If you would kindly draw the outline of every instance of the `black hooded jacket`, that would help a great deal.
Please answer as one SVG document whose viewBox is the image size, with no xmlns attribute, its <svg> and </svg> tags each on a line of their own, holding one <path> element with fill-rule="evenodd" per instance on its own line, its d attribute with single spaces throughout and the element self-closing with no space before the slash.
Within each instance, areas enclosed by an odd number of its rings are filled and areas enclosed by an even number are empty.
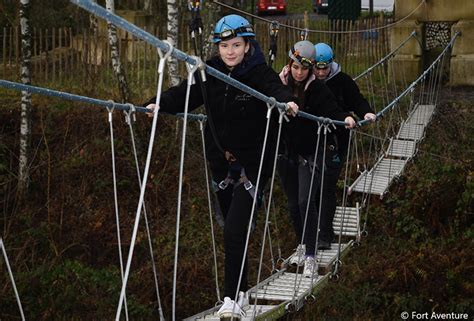
<svg viewBox="0 0 474 321">
<path fill-rule="evenodd" d="M 308 87 L 305 92 L 305 102 L 304 107 L 300 110 L 316 116 L 324 117 L 342 121 L 351 114 L 347 112 L 343 111 L 337 103 L 329 88 L 320 80 L 314 80 Z M 317 144 L 317 137 L 318 123 L 312 120 L 300 117 L 296 119 L 296 124 L 294 124 L 295 140 L 294 144 L 297 152 L 301 155 L 313 155 Z M 333 142 L 330 134 L 329 137 L 328 144 L 332 144 Z M 320 141 L 320 145 L 321 147 L 324 141 Z"/>
<path fill-rule="evenodd" d="M 300 108 L 301 111 L 311 114 L 315 116 L 324 117 L 342 121 L 351 114 L 344 111 L 337 103 L 333 94 L 323 81 L 315 79 L 314 74 L 306 81 L 304 93 L 303 104 Z M 293 157 L 297 154 L 305 157 L 310 155 L 314 155 L 318 137 L 317 133 L 319 124 L 315 121 L 297 116 L 288 123 L 285 124 L 284 139 L 289 157 Z M 280 74 L 280 78 L 283 83 L 287 84 L 290 76 L 290 69 L 285 67 Z M 334 139 L 332 135 L 329 135 L 328 144 L 334 144 Z M 319 145 L 322 146 L 322 140 Z"/>
<path fill-rule="evenodd" d="M 260 100 L 208 74 L 205 86 L 207 93 L 207 107 L 215 127 L 217 139 L 224 150 L 232 153 L 240 164 L 248 171 L 255 171 L 258 167 L 265 133 L 267 108 L 266 104 Z M 295 101 L 288 88 L 281 84 L 280 80 L 275 71 L 266 65 L 264 57 L 257 43 L 251 40 L 251 48 L 241 64 L 229 71 L 222 60 L 217 56 L 207 61 L 208 65 L 218 70 L 256 90 L 270 97 L 275 97 L 277 101 L 282 102 Z M 184 111 L 187 82 L 183 81 L 180 85 L 173 87 L 162 93 L 160 104 L 160 111 L 173 114 Z M 227 163 L 222 152 L 218 147 L 207 122 L 205 133 L 208 157 L 212 168 L 220 170 L 227 167 Z M 191 88 L 189 104 L 189 112 L 204 104 L 200 84 L 196 83 Z M 274 123 L 270 134 L 267 152 L 271 150 L 275 143 L 274 134 Z M 155 102 L 155 99 L 150 99 L 144 106 Z"/>
<path fill-rule="evenodd" d="M 336 98 L 339 105 L 345 112 L 354 112 L 360 119 L 364 119 L 365 114 L 370 113 L 374 113 L 367 100 L 363 96 L 354 80 L 347 74 L 341 71 L 339 65 L 334 62 L 331 65 L 331 71 L 328 78 L 325 80 L 326 84 L 331 90 Z M 345 155 L 347 151 L 347 147 L 349 140 L 349 130 L 338 126 L 336 133 L 340 152 Z"/>
</svg>

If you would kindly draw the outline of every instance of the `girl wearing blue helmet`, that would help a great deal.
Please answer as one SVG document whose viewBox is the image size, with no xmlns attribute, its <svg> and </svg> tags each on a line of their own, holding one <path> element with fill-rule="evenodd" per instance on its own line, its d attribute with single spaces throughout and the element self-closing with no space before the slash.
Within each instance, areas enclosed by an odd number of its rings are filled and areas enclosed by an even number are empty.
<svg viewBox="0 0 474 321">
<path fill-rule="evenodd" d="M 283 187 L 288 199 L 288 208 L 298 240 L 303 242 L 297 247 L 297 254 L 290 259 L 290 264 L 304 264 L 303 274 L 307 277 L 312 277 L 317 270 L 314 258 L 316 250 L 316 237 L 318 226 L 318 209 L 321 179 L 319 178 L 324 144 L 320 143 L 316 162 L 314 158 L 318 138 L 317 134 L 318 126 L 316 122 L 298 117 L 291 120 L 285 127 L 284 138 L 284 152 L 280 157 L 278 167 Z M 289 52 L 289 64 L 285 66 L 280 74 L 281 82 L 288 86 L 297 98 L 297 103 L 305 112 L 318 116 L 344 121 L 351 127 L 355 126 L 355 122 L 348 112 L 343 112 L 336 102 L 329 88 L 321 81 L 317 80 L 313 72 L 315 52 L 314 45 L 310 42 L 305 40 L 296 43 Z M 326 249 L 330 245 L 318 240 L 318 250 Z M 328 145 L 335 146 L 334 137 L 330 136 L 328 140 Z M 312 170 L 316 170 L 312 189 L 311 186 Z M 328 157 L 332 157 L 333 148 L 327 152 Z M 306 228 L 303 234 L 303 226 L 307 214 Z"/>
<path fill-rule="evenodd" d="M 314 72 L 317 78 L 325 83 L 329 87 L 336 98 L 339 106 L 346 112 L 353 112 L 360 118 L 371 121 L 377 120 L 374 112 L 367 101 L 363 96 L 354 80 L 347 74 L 341 71 L 340 65 L 335 62 L 332 48 L 328 45 L 324 43 L 319 43 L 315 45 L 316 55 L 316 59 Z M 338 126 L 336 133 L 338 148 L 339 161 L 331 163 L 328 167 L 327 182 L 324 186 L 323 197 L 326 200 L 322 207 L 320 232 L 322 240 L 329 242 L 333 239 L 334 235 L 332 224 L 336 208 L 336 188 L 338 179 L 346 157 L 349 140 L 349 130 Z"/>
<path fill-rule="evenodd" d="M 244 293 L 247 289 L 247 266 L 246 262 L 239 289 L 237 289 L 246 239 L 246 235 L 252 208 L 253 198 L 257 194 L 253 187 L 256 183 L 265 132 L 267 107 L 265 103 L 238 89 L 208 74 L 207 81 L 203 84 L 197 79 L 198 84 L 192 86 L 190 95 L 189 110 L 195 109 L 204 103 L 203 92 L 208 99 L 205 103 L 208 119 L 205 132 L 206 151 L 214 181 L 219 188 L 216 193 L 219 206 L 224 218 L 225 277 L 224 302 L 218 313 L 221 318 L 232 317 L 235 321 L 243 315 L 242 308 Z M 208 65 L 270 97 L 275 97 L 277 101 L 286 102 L 295 115 L 299 107 L 293 102 L 294 98 L 289 89 L 281 84 L 277 74 L 266 63 L 258 43 L 252 39 L 255 35 L 252 27 L 246 19 L 237 15 L 228 15 L 217 21 L 212 41 L 216 44 L 218 53 L 207 62 Z M 160 110 L 174 114 L 184 111 L 186 92 L 186 81 L 161 93 Z M 262 190 L 271 171 L 272 159 L 274 154 L 276 130 L 274 125 L 271 130 L 268 147 L 265 151 L 264 170 L 260 184 Z M 155 97 L 144 105 L 153 110 Z M 234 300 L 237 290 L 241 291 L 238 300 Z M 204 93 L 201 89 L 201 85 L 206 89 Z"/>
</svg>

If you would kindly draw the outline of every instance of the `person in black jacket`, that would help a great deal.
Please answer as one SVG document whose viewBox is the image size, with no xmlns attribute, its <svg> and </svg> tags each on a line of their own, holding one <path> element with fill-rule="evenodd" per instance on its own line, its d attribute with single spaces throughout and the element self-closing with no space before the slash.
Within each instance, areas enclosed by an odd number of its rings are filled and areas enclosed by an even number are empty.
<svg viewBox="0 0 474 321">
<path fill-rule="evenodd" d="M 285 154 L 280 156 L 279 163 L 279 173 L 284 190 L 288 198 L 288 206 L 297 237 L 303 242 L 297 247 L 297 253 L 289 263 L 304 264 L 303 274 L 307 277 L 312 277 L 317 270 L 314 258 L 316 250 L 316 238 L 318 226 L 318 213 L 321 178 L 323 149 L 327 148 L 326 157 L 332 157 L 335 151 L 333 136 L 329 135 L 326 146 L 323 145 L 324 138 L 322 133 L 315 161 L 314 157 L 318 138 L 318 123 L 298 116 L 286 124 L 284 136 Z M 315 52 L 314 46 L 310 41 L 298 41 L 291 49 L 289 53 L 290 59 L 288 65 L 284 67 L 280 74 L 281 81 L 291 89 L 297 100 L 300 110 L 318 116 L 345 121 L 348 127 L 355 127 L 355 122 L 349 113 L 343 111 L 336 102 L 330 90 L 323 82 L 316 79 L 313 71 Z M 318 240 L 318 249 L 327 249 L 330 244 L 326 244 Z M 315 171 L 312 189 L 310 188 L 313 169 Z M 304 232 L 303 228 L 306 217 L 306 227 Z"/>
<path fill-rule="evenodd" d="M 370 105 L 360 92 L 359 88 L 353 79 L 347 74 L 341 71 L 341 67 L 334 61 L 334 55 L 331 47 L 324 43 L 319 43 L 315 45 L 316 55 L 314 73 L 318 79 L 325 82 L 335 96 L 340 107 L 347 112 L 353 112 L 360 118 L 373 122 L 377 119 Z M 336 188 L 338 179 L 346 158 L 349 141 L 349 130 L 338 126 L 336 131 L 338 156 L 328 166 L 327 181 L 324 186 L 323 193 L 323 197 L 326 201 L 323 205 L 322 212 L 321 231 L 321 239 L 330 243 L 334 237 L 333 225 L 333 220 L 336 208 Z"/>
<path fill-rule="evenodd" d="M 249 222 L 252 210 L 253 198 L 257 197 L 255 189 L 265 133 L 267 108 L 265 103 L 246 93 L 208 74 L 204 85 L 207 93 L 206 110 L 208 118 L 205 131 L 206 151 L 213 179 L 219 186 L 217 193 L 218 202 L 224 218 L 225 277 L 224 302 L 218 313 L 221 318 L 240 318 L 243 314 L 242 306 L 245 300 L 245 292 L 247 288 L 247 265 L 246 261 L 239 289 L 238 300 L 231 300 L 236 296 Z M 296 114 L 298 110 L 297 104 L 293 102 L 294 98 L 288 88 L 282 85 L 277 73 L 266 65 L 264 57 L 257 42 L 253 40 L 254 32 L 249 22 L 239 15 L 228 15 L 219 20 L 215 27 L 213 41 L 217 47 L 219 54 L 207 61 L 208 65 L 268 96 L 274 97 L 278 101 L 287 103 L 292 115 Z M 182 112 L 185 104 L 186 81 L 162 93 L 159 109 L 169 113 Z M 273 161 L 275 142 L 275 127 L 273 125 L 265 153 L 263 174 L 259 186 L 262 191 Z M 190 111 L 204 104 L 200 82 L 191 87 L 189 106 Z M 154 98 L 144 105 L 154 110 Z"/>
</svg>

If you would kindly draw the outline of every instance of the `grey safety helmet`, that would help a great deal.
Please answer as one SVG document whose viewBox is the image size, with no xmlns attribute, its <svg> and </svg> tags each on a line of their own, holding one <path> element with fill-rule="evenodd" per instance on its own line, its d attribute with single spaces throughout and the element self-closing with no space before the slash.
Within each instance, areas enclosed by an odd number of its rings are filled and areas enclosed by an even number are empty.
<svg viewBox="0 0 474 321">
<path fill-rule="evenodd" d="M 294 44 L 290 50 L 288 54 L 289 58 L 298 63 L 304 67 L 308 68 L 312 68 L 314 66 L 315 60 L 316 51 L 314 46 L 311 42 L 306 40 L 302 40 Z"/>
</svg>

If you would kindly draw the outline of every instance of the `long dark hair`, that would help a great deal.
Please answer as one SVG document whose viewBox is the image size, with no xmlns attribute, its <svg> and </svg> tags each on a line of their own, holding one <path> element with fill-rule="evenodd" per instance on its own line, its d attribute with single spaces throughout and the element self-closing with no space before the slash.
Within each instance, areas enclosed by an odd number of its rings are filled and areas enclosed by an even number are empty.
<svg viewBox="0 0 474 321">
<path fill-rule="evenodd" d="M 289 68 L 288 81 L 288 85 L 291 89 L 294 96 L 298 98 L 296 103 L 300 106 L 304 106 L 305 100 L 305 94 L 304 92 L 306 83 L 308 79 L 311 75 L 311 71 L 307 73 L 309 74 L 307 76 L 303 81 L 297 81 L 293 78 L 291 70 L 291 68 L 294 62 L 291 58 L 288 64 Z"/>
</svg>

